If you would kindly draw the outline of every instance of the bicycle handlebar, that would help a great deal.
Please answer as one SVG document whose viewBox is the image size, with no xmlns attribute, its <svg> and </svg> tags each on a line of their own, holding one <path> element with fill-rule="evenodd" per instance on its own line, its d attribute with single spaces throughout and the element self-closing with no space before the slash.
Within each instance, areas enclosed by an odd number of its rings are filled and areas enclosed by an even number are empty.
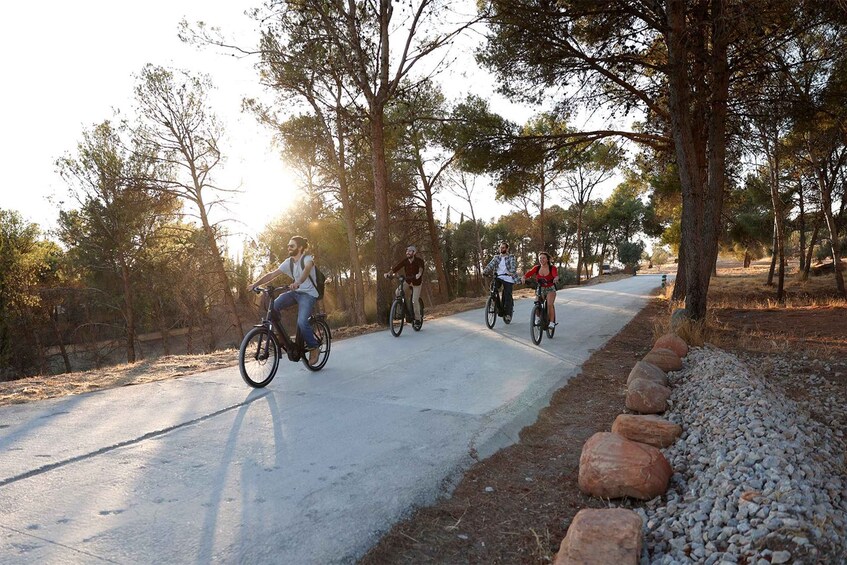
<svg viewBox="0 0 847 565">
<path fill-rule="evenodd" d="M 289 291 L 291 286 L 286 285 L 281 287 L 257 287 L 253 288 L 253 292 L 257 294 L 265 293 L 269 293 L 275 290 L 280 290 L 284 292 Z"/>
</svg>

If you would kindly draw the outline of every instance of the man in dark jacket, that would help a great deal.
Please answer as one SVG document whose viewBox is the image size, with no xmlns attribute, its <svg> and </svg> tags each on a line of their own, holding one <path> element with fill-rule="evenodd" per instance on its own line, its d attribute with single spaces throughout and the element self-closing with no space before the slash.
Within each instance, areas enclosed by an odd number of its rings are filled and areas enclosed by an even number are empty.
<svg viewBox="0 0 847 565">
<path fill-rule="evenodd" d="M 404 293 L 407 303 L 407 311 L 414 310 L 415 321 L 420 321 L 422 317 L 419 306 L 424 270 L 424 261 L 416 255 L 416 247 L 413 245 L 409 245 L 406 250 L 406 257 L 393 267 L 391 271 L 385 274 L 386 279 L 401 269 L 404 269 L 405 280 L 404 285 Z M 410 306 L 408 302 L 408 292 L 411 288 L 411 295 L 412 305 Z"/>
</svg>

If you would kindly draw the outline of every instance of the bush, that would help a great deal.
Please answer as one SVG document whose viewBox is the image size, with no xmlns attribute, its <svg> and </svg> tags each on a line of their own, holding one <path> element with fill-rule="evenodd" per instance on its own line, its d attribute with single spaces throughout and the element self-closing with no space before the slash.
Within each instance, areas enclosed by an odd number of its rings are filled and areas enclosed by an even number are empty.
<svg viewBox="0 0 847 565">
<path fill-rule="evenodd" d="M 559 281 L 561 285 L 575 285 L 577 282 L 576 274 L 575 270 L 563 267 L 558 269 Z"/>
</svg>

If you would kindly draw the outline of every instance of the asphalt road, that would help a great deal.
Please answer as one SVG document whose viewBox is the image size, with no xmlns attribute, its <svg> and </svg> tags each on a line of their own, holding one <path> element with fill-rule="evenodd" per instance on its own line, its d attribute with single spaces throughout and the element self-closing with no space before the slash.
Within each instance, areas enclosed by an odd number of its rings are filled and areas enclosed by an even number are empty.
<svg viewBox="0 0 847 565">
<path fill-rule="evenodd" d="M 319 373 L 310 373 L 300 364 L 281 361 L 280 371 L 267 389 L 252 390 L 243 383 L 236 367 L 171 380 L 0 408 L 0 563 L 350 563 L 356 560 L 413 507 L 430 503 L 447 490 L 474 461 L 516 441 L 520 429 L 535 420 L 538 412 L 591 354 L 617 332 L 645 305 L 650 290 L 660 285 L 659 276 L 642 276 L 558 293 L 557 311 L 560 324 L 553 339 L 534 346 L 529 339 L 530 298 L 516 301 L 514 321 L 508 327 L 500 319 L 492 332 L 484 324 L 482 309 L 426 322 L 421 333 L 407 327 L 398 339 L 386 331 L 335 342 L 328 365 Z"/>
</svg>

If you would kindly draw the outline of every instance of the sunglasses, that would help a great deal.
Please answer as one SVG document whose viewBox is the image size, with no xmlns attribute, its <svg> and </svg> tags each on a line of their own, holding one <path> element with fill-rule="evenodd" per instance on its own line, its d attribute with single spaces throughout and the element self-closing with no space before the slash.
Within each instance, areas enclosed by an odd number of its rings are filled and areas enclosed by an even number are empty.
<svg viewBox="0 0 847 565">
<path fill-rule="evenodd" d="M 296 245 L 292 244 L 288 244 L 287 247 L 290 249 L 296 248 Z"/>
</svg>

